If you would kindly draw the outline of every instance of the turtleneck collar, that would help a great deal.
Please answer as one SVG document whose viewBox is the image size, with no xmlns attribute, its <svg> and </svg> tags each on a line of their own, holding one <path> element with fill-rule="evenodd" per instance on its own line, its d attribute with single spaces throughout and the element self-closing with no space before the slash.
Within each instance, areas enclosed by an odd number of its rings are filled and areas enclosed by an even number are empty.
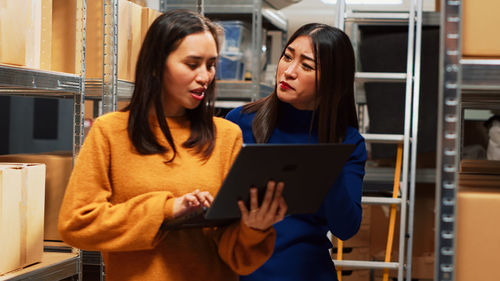
<svg viewBox="0 0 500 281">
<path fill-rule="evenodd" d="M 311 119 L 314 117 L 313 133 L 317 131 L 318 117 L 318 112 L 310 110 L 300 110 L 288 103 L 280 102 L 280 107 L 278 121 L 278 126 L 282 129 L 293 130 L 297 130 L 301 131 L 306 130 L 308 131 L 311 125 Z"/>
</svg>

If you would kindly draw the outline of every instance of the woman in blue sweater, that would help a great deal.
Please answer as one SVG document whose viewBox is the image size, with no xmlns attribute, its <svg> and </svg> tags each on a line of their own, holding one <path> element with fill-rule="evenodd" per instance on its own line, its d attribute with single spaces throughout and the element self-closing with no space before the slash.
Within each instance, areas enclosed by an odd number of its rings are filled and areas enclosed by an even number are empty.
<svg viewBox="0 0 500 281">
<path fill-rule="evenodd" d="M 245 143 L 354 143 L 356 147 L 317 213 L 305 215 L 291 215 L 275 225 L 277 236 L 273 255 L 263 266 L 250 275 L 240 277 L 240 281 L 296 281 L 312 280 L 316 281 L 337 280 L 335 268 L 329 253 L 332 246 L 327 237 L 328 230 L 337 237 L 344 240 L 348 239 L 356 234 L 360 226 L 362 213 L 361 204 L 361 191 L 365 163 L 367 156 L 364 139 L 359 133 L 353 92 L 354 82 L 355 60 L 352 46 L 348 37 L 339 29 L 322 24 L 313 23 L 302 26 L 289 39 L 278 63 L 275 90 L 269 96 L 231 111 L 226 118 L 241 126 Z M 304 193 L 312 188 L 304 185 Z"/>
</svg>

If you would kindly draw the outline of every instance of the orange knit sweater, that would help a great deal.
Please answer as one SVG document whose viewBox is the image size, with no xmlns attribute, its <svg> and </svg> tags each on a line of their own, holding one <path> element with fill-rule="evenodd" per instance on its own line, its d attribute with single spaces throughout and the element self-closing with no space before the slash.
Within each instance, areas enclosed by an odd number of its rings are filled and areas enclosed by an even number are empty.
<svg viewBox="0 0 500 281">
<path fill-rule="evenodd" d="M 174 161 L 168 165 L 163 162 L 171 158 L 171 153 L 150 155 L 140 155 L 132 145 L 127 132 L 128 112 L 114 112 L 98 118 L 92 127 L 80 151 L 69 182 L 59 216 L 59 232 L 66 243 L 78 248 L 102 252 L 106 270 L 106 280 L 153 280 L 195 280 L 214 281 L 237 280 L 237 274 L 244 275 L 254 271 L 268 259 L 272 253 L 275 237 L 274 228 L 263 232 L 248 228 L 241 223 L 236 223 L 224 228 L 200 228 L 164 232 L 159 230 L 163 221 L 171 219 L 174 198 L 196 189 L 208 191 L 215 196 L 242 144 L 241 132 L 237 125 L 220 118 L 214 118 L 217 134 L 214 151 L 206 163 L 191 150 L 183 148 L 181 144 L 189 137 L 189 121 L 184 118 L 166 118 L 178 152 Z M 151 127 L 162 145 L 169 146 L 156 121 Z"/>
</svg>

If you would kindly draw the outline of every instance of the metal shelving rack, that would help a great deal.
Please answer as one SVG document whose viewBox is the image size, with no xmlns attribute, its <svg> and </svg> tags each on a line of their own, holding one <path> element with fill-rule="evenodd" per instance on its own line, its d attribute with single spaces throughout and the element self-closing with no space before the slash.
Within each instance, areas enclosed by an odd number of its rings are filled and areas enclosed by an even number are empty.
<svg viewBox="0 0 500 281">
<path fill-rule="evenodd" d="M 264 0 L 241 0 L 236 3 L 230 0 L 206 0 L 202 1 L 194 0 L 160 0 L 160 9 L 164 11 L 172 9 L 188 9 L 195 10 L 199 5 L 199 9 L 205 16 L 232 20 L 236 19 L 241 20 L 251 21 L 252 25 L 251 31 L 252 37 L 252 57 L 257 58 L 261 57 L 262 51 L 260 47 L 262 38 L 261 33 L 263 27 L 273 30 L 281 31 L 283 40 L 286 39 L 286 33 L 288 29 L 288 21 L 283 15 L 275 10 Z M 252 60 L 252 81 L 226 81 L 220 80 L 217 84 L 217 97 L 216 106 L 232 108 L 268 95 L 272 92 L 272 87 L 261 83 L 261 64 L 260 59 Z"/>
<path fill-rule="evenodd" d="M 435 264 L 434 281 L 450 281 L 455 280 L 455 251 L 456 207 L 458 186 L 457 175 L 459 169 L 462 131 L 462 109 L 467 108 L 500 109 L 500 59 L 466 59 L 462 57 L 461 42 L 462 1 L 442 1 L 441 6 L 440 61 L 440 82 L 438 111 L 438 146 L 436 180 L 436 211 Z"/>
<path fill-rule="evenodd" d="M 0 64 L 0 95 L 40 97 L 73 98 L 74 102 L 73 129 L 73 158 L 77 155 L 83 142 L 83 127 L 85 84 L 85 55 L 86 23 L 86 0 L 75 0 L 76 4 L 76 19 L 77 23 L 76 42 L 81 42 L 81 45 L 76 44 L 79 50 L 75 52 L 75 61 L 81 63 L 81 71 L 80 75 L 41 70 L 37 70 Z M 35 264 L 0 276 L 0 280 L 33 280 L 56 281 L 71 277 L 75 280 L 82 280 L 82 274 L 81 251 L 75 248 L 61 247 L 45 247 L 41 263 Z"/>
</svg>

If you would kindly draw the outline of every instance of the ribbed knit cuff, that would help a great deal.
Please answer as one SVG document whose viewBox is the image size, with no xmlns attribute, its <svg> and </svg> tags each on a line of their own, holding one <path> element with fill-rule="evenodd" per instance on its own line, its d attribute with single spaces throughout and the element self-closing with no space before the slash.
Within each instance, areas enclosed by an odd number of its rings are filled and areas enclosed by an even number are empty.
<svg viewBox="0 0 500 281">
<path fill-rule="evenodd" d="M 246 241 L 246 243 L 251 244 L 256 244 L 260 243 L 270 236 L 275 236 L 276 234 L 274 227 L 271 227 L 264 231 L 251 228 L 247 226 L 240 220 L 240 236 L 242 239 L 242 241 Z"/>
<path fill-rule="evenodd" d="M 174 197 L 170 198 L 168 198 L 165 203 L 164 208 L 164 219 L 167 220 L 172 220 L 174 217 L 173 210 L 173 206 L 176 198 Z"/>
</svg>

